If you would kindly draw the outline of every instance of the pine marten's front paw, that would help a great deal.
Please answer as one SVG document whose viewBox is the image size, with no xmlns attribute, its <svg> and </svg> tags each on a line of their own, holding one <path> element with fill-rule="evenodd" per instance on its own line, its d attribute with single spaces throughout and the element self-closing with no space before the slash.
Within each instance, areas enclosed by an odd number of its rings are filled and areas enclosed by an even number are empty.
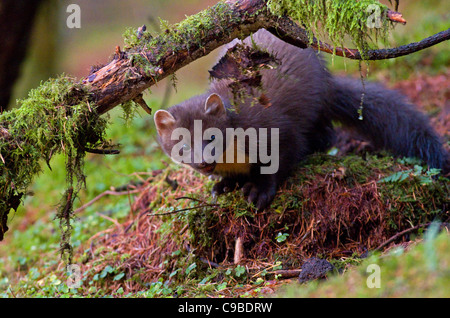
<svg viewBox="0 0 450 318">
<path fill-rule="evenodd" d="M 242 189 L 245 196 L 248 196 L 248 202 L 253 203 L 258 210 L 264 210 L 271 203 L 275 196 L 276 192 L 276 186 L 272 185 L 262 185 L 249 182 L 244 185 Z"/>
<path fill-rule="evenodd" d="M 237 188 L 239 187 L 239 181 L 233 178 L 223 178 L 222 180 L 218 182 L 213 186 L 212 193 L 213 196 L 217 196 L 226 193 L 233 191 Z"/>
</svg>

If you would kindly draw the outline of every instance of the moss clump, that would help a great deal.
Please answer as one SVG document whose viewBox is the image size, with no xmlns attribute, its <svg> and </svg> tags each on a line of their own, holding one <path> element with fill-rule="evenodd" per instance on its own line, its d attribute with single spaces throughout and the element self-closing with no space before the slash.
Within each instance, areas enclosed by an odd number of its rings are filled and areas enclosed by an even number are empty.
<svg viewBox="0 0 450 318">
<path fill-rule="evenodd" d="M 450 216 L 448 209 L 450 202 L 450 183 L 448 178 L 441 176 L 437 176 L 433 169 L 427 170 L 417 165 L 412 169 L 405 169 L 394 173 L 378 181 L 380 193 L 380 198 L 387 203 L 386 214 L 387 223 L 390 228 L 397 230 L 408 226 L 408 224 L 423 224 L 432 221 L 436 219 L 447 222 Z"/>
<path fill-rule="evenodd" d="M 310 33 L 311 42 L 315 36 L 319 38 L 329 38 L 335 46 L 344 46 L 344 40 L 346 36 L 349 36 L 352 42 L 362 54 L 375 44 L 371 40 L 372 35 L 383 40 L 387 38 L 389 24 L 387 19 L 384 18 L 387 7 L 376 0 L 362 0 L 358 1 L 352 0 L 326 0 L 322 1 L 300 0 L 268 0 L 268 6 L 272 13 L 279 16 L 286 15 L 298 21 L 306 27 Z M 375 22 L 374 17 L 379 14 L 380 17 L 379 24 L 371 24 Z"/>
<path fill-rule="evenodd" d="M 41 172 L 41 164 L 43 160 L 49 165 L 50 160 L 54 154 L 65 153 L 67 174 L 67 190 L 63 197 L 57 216 L 61 221 L 61 227 L 63 235 L 61 245 L 63 252 L 70 248 L 70 221 L 72 214 L 72 205 L 78 190 L 84 185 L 83 162 L 85 147 L 94 148 L 105 145 L 104 134 L 107 122 L 96 114 L 92 104 L 88 104 L 88 96 L 81 86 L 69 78 L 64 76 L 41 83 L 39 88 L 30 91 L 28 98 L 18 101 L 18 108 L 0 114 L 0 209 L 1 226 L 0 231 L 0 240 L 7 229 L 7 216 L 11 208 L 16 209 L 25 195 L 35 175 Z"/>
<path fill-rule="evenodd" d="M 222 2 L 220 2 L 215 6 L 204 10 L 192 16 L 187 16 L 182 22 L 171 25 L 166 20 L 160 20 L 160 24 L 161 34 L 155 37 L 147 29 L 139 37 L 137 28 L 127 28 L 124 34 L 125 49 L 129 50 L 129 52 L 138 51 L 143 48 L 158 48 L 161 52 L 165 52 L 168 48 L 172 49 L 176 46 L 174 44 L 180 45 L 192 43 L 201 43 L 202 38 L 216 26 L 218 21 L 217 19 L 229 17 L 232 12 L 226 13 L 226 10 L 230 10 L 229 6 Z"/>
<path fill-rule="evenodd" d="M 153 76 L 154 67 L 151 62 L 159 59 L 170 52 L 176 52 L 177 49 L 190 50 L 203 47 L 203 43 L 208 34 L 211 36 L 216 30 L 218 25 L 231 23 L 236 20 L 231 6 L 222 1 L 211 7 L 210 7 L 194 15 L 188 16 L 180 23 L 170 24 L 166 21 L 160 19 L 160 32 L 157 36 L 153 36 L 149 30 L 139 32 L 137 28 L 127 28 L 123 35 L 125 44 L 124 48 L 127 53 L 133 60 L 134 65 L 143 68 L 147 75 Z M 146 54 L 145 57 L 140 54 Z"/>
<path fill-rule="evenodd" d="M 195 248 L 196 254 L 218 263 L 233 259 L 235 237 L 243 237 L 247 259 L 263 259 L 273 262 L 280 260 L 285 264 L 292 264 L 299 260 L 320 254 L 326 259 L 352 255 L 360 255 L 367 250 L 373 250 L 398 232 L 419 224 L 427 223 L 437 219 L 448 223 L 448 194 L 450 190 L 448 179 L 443 177 L 436 178 L 424 169 L 414 168 L 415 173 L 408 173 L 408 166 L 404 167 L 405 160 L 396 162 L 389 156 L 366 155 L 364 159 L 356 155 L 338 157 L 320 154 L 309 157 L 280 190 L 268 210 L 256 212 L 251 204 L 247 203 L 240 190 L 217 197 L 216 205 L 190 211 L 188 219 L 191 238 L 191 246 Z M 207 181 L 195 198 L 202 202 L 209 202 L 209 191 L 214 182 Z M 406 177 L 400 182 L 380 182 L 399 171 L 406 171 Z M 276 239 L 280 235 L 284 235 L 287 239 L 281 243 Z"/>
</svg>

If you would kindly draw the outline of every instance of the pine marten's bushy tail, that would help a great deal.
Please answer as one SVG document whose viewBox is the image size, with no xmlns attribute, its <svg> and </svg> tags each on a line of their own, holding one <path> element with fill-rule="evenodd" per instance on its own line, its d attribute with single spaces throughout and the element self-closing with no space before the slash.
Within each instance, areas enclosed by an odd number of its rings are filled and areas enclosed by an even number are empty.
<svg viewBox="0 0 450 318">
<path fill-rule="evenodd" d="M 388 150 L 396 156 L 413 157 L 420 158 L 433 168 L 440 168 L 444 174 L 450 172 L 450 157 L 443 147 L 441 139 L 431 126 L 428 118 L 413 105 L 407 102 L 404 96 L 395 91 L 384 88 L 382 85 L 374 83 L 365 83 L 365 90 L 360 80 L 340 77 L 334 79 L 335 85 L 335 93 L 330 110 L 332 119 L 337 120 L 347 127 L 352 129 L 372 143 L 375 148 Z M 359 119 L 358 110 L 360 106 L 363 90 L 364 92 L 362 120 Z"/>
</svg>

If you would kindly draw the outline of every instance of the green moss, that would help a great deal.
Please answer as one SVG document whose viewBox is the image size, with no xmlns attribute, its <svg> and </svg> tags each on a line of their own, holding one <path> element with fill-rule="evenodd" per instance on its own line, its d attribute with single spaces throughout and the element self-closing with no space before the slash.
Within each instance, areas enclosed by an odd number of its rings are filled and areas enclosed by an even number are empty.
<svg viewBox="0 0 450 318">
<path fill-rule="evenodd" d="M 72 206 L 78 191 L 84 184 L 83 163 L 85 147 L 94 148 L 105 145 L 104 134 L 107 122 L 96 114 L 92 104 L 88 104 L 88 96 L 82 86 L 67 77 L 61 77 L 44 82 L 36 89 L 30 91 L 28 98 L 22 100 L 18 100 L 16 109 L 0 114 L 0 152 L 1 156 L 0 165 L 0 218 L 2 222 L 1 235 L 7 230 L 6 222 L 8 214 L 11 208 L 16 209 L 20 202 L 25 196 L 35 176 L 41 172 L 41 165 L 44 160 L 50 168 L 50 160 L 56 153 L 63 153 L 65 157 L 67 176 L 66 174 L 67 187 L 56 216 L 61 220 L 62 239 L 61 246 L 63 251 L 70 250 L 70 222 L 72 215 Z"/>
<path fill-rule="evenodd" d="M 314 35 L 320 39 L 329 38 L 335 46 L 344 46 L 345 37 L 349 36 L 352 42 L 360 52 L 364 53 L 368 49 L 372 47 L 375 43 L 371 40 L 371 36 L 379 39 L 385 40 L 388 32 L 388 21 L 384 17 L 384 13 L 387 9 L 386 5 L 381 4 L 376 0 L 341 0 L 337 1 L 333 0 L 316 1 L 306 0 L 268 0 L 268 6 L 272 13 L 279 16 L 286 15 L 296 20 L 307 28 L 310 33 L 310 39 L 312 42 Z M 377 27 L 371 26 L 372 20 L 376 13 L 380 13 L 381 17 L 380 23 Z M 374 7 L 376 11 L 370 10 Z"/>
<path fill-rule="evenodd" d="M 378 181 L 380 196 L 383 201 L 391 204 L 386 204 L 387 208 L 387 212 L 386 216 L 389 226 L 394 229 L 411 224 L 422 224 L 432 221 L 436 219 L 445 221 L 448 216 L 448 212 L 445 208 L 449 203 L 450 184 L 449 179 L 442 176 L 437 177 L 432 174 L 433 170 L 426 170 L 416 165 L 414 169 L 408 169 L 394 173 Z M 384 181 L 395 177 L 400 177 L 393 181 Z"/>
<path fill-rule="evenodd" d="M 137 116 L 139 107 L 138 106 L 133 100 L 129 100 L 129 101 L 122 103 L 121 106 L 123 113 L 122 119 L 124 120 L 128 126 L 133 119 L 133 118 Z"/>
<path fill-rule="evenodd" d="M 143 51 L 150 52 L 156 60 L 169 52 L 174 51 L 178 48 L 190 50 L 192 46 L 202 47 L 203 40 L 208 33 L 215 30 L 218 24 L 231 23 L 234 19 L 232 8 L 233 7 L 222 1 L 211 7 L 210 7 L 194 15 L 188 16 L 179 23 L 171 24 L 167 21 L 160 19 L 160 33 L 154 36 L 147 30 L 141 33 L 138 38 L 138 28 L 127 28 L 123 35 L 125 44 L 125 49 L 132 57 L 137 64 L 145 69 L 153 67 L 147 59 L 138 56 L 134 57 L 135 54 Z"/>
</svg>

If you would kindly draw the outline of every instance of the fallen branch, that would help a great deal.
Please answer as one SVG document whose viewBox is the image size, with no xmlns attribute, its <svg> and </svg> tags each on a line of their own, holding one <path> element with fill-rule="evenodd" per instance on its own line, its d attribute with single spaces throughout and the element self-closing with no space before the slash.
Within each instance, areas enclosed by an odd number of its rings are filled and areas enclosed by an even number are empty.
<svg viewBox="0 0 450 318">
<path fill-rule="evenodd" d="M 75 210 L 73 213 L 75 214 L 80 212 L 90 206 L 97 201 L 103 197 L 109 195 L 116 196 L 127 195 L 131 194 L 138 193 L 142 192 L 142 189 L 138 188 L 138 189 L 127 191 L 120 192 L 108 190 L 98 195 L 93 199 L 88 202 Z"/>
<path fill-rule="evenodd" d="M 450 39 L 450 29 L 447 29 L 424 39 L 423 40 L 394 48 L 373 50 L 368 50 L 365 54 L 364 59 L 358 50 L 339 47 L 335 47 L 317 40 L 312 43 L 310 46 L 321 51 L 332 54 L 334 52 L 338 56 L 345 57 L 350 59 L 359 60 L 365 59 L 366 60 L 379 60 L 396 58 L 402 56 L 411 54 L 430 47 Z"/>
<path fill-rule="evenodd" d="M 154 38 L 150 36 L 146 37 L 141 34 L 132 47 L 124 50 L 116 49 L 115 59 L 105 66 L 83 79 L 83 83 L 86 85 L 99 114 L 105 113 L 119 104 L 138 98 L 139 104 L 149 113 L 148 107 L 142 104 L 138 96 L 146 89 L 190 63 L 208 54 L 212 51 L 236 38 L 242 39 L 262 28 L 266 29 L 281 39 L 293 45 L 303 48 L 310 46 L 327 53 L 332 53 L 352 59 L 378 60 L 392 58 L 412 53 L 448 39 L 448 30 L 419 42 L 392 49 L 374 50 L 366 51 L 364 58 L 357 49 L 335 48 L 328 44 L 315 40 L 311 44 L 307 31 L 287 17 L 279 17 L 272 14 L 268 9 L 266 0 L 229 0 L 225 2 L 221 2 L 197 15 L 207 16 L 213 23 L 198 31 L 197 37 L 193 35 L 193 31 L 181 26 L 171 29 Z M 388 11 L 387 17 L 393 22 L 406 22 L 398 12 Z"/>
<path fill-rule="evenodd" d="M 396 234 L 386 241 L 376 248 L 374 251 L 379 251 L 386 246 L 401 237 L 405 235 L 415 231 L 421 228 L 427 227 L 431 225 L 433 223 L 431 222 L 426 222 L 428 223 L 423 223 L 402 231 Z M 449 228 L 449 224 L 447 223 L 442 223 L 440 226 L 441 230 L 443 228 Z"/>
<path fill-rule="evenodd" d="M 194 206 L 196 207 L 185 208 L 173 211 L 158 213 L 149 213 L 148 216 L 160 216 L 174 214 L 181 212 L 198 209 L 200 208 L 207 207 L 217 207 L 220 205 L 214 204 L 203 204 L 205 205 Z"/>
</svg>

